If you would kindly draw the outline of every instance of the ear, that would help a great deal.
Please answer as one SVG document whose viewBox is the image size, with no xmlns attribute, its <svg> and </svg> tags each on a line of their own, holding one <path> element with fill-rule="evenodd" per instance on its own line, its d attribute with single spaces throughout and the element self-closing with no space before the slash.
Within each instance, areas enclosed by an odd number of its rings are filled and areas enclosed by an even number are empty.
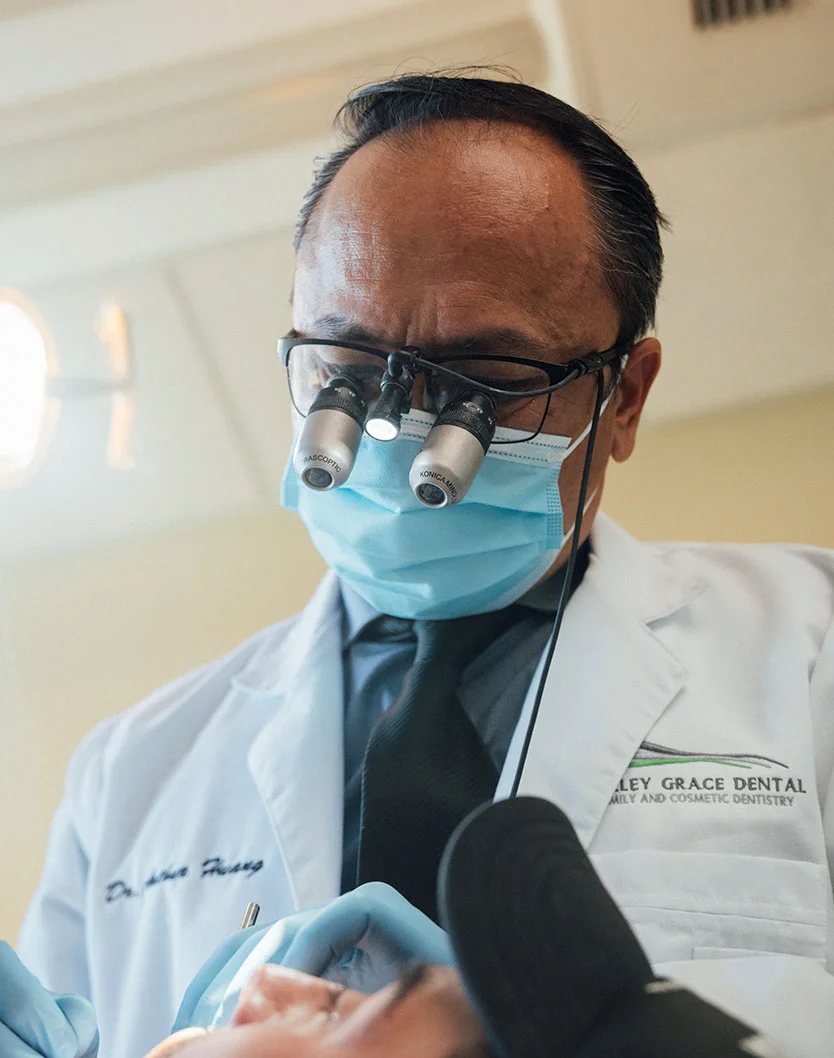
<svg viewBox="0 0 834 1058">
<path fill-rule="evenodd" d="M 637 430 L 644 405 L 661 365 L 661 345 L 655 337 L 647 337 L 636 343 L 631 349 L 627 363 L 618 387 L 617 403 L 611 445 L 611 455 L 616 462 L 623 462 L 632 454 L 636 441 Z"/>
</svg>

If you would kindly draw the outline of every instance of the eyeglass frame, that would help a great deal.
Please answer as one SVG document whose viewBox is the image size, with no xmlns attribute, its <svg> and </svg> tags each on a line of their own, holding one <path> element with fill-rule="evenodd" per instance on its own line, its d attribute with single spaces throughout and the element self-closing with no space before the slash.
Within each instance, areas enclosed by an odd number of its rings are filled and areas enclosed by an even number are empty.
<svg viewBox="0 0 834 1058">
<path fill-rule="evenodd" d="M 299 414 L 306 418 L 295 403 L 289 378 L 289 365 L 290 353 L 295 346 L 304 345 L 329 346 L 348 349 L 377 357 L 387 366 L 390 356 L 399 354 L 414 375 L 418 370 L 429 377 L 433 373 L 440 373 L 464 383 L 474 391 L 484 393 L 494 399 L 523 399 L 547 395 L 548 399 L 539 428 L 525 440 L 531 440 L 541 433 L 549 410 L 550 396 L 579 378 L 601 371 L 607 366 L 628 353 L 634 343 L 629 339 L 623 339 L 604 350 L 591 352 L 571 359 L 563 364 L 554 364 L 544 361 L 498 354 L 480 358 L 502 362 L 520 364 L 542 370 L 552 382 L 549 386 L 528 391 L 504 390 L 487 385 L 444 366 L 448 361 L 478 359 L 477 355 L 444 357 L 444 364 L 422 358 L 419 347 L 406 347 L 388 352 L 374 347 L 347 340 L 283 336 L 278 341 L 278 352 L 282 365 L 286 367 L 291 399 Z M 621 371 L 614 379 L 611 391 L 620 379 Z M 519 443 L 512 441 L 493 441 L 493 443 Z"/>
</svg>

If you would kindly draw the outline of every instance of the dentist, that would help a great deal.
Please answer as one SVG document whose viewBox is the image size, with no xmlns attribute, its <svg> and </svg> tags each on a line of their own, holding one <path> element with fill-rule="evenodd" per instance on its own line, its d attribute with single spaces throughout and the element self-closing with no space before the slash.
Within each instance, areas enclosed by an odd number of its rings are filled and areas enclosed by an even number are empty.
<svg viewBox="0 0 834 1058">
<path fill-rule="evenodd" d="M 786 995 L 783 1014 L 803 1058 L 825 1058 L 830 1042 L 814 1037 L 802 1010 L 834 1002 L 834 919 L 829 859 L 834 841 L 834 559 L 803 546 L 643 545 L 599 513 L 607 463 L 628 459 L 660 360 L 660 343 L 650 335 L 661 276 L 661 213 L 631 158 L 589 117 L 526 85 L 455 77 L 411 76 L 362 89 L 342 109 L 343 145 L 324 161 L 305 200 L 298 225 L 292 332 L 280 345 L 295 410 L 296 450 L 285 480 L 284 503 L 299 514 L 331 570 L 303 614 L 264 631 L 227 656 L 184 677 L 93 731 L 72 759 L 41 882 L 24 924 L 18 953 L 48 988 L 87 996 L 96 1008 L 103 1058 L 139 1057 L 168 1033 L 187 984 L 253 899 L 270 923 L 371 881 L 387 882 L 428 919 L 435 918 L 434 886 L 441 850 L 456 825 L 478 804 L 519 791 L 549 799 L 564 810 L 658 973 L 693 978 L 730 1009 L 740 996 L 751 1025 L 775 992 Z"/>
</svg>

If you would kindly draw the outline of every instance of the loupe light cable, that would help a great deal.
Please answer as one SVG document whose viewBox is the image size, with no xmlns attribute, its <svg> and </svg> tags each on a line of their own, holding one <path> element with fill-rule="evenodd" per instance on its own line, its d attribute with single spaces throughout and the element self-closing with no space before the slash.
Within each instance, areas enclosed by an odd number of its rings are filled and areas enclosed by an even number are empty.
<svg viewBox="0 0 834 1058">
<path fill-rule="evenodd" d="M 521 777 L 527 757 L 559 634 L 570 591 L 576 559 L 580 544 L 581 529 L 595 443 L 604 396 L 604 382 L 603 371 L 597 373 L 597 394 L 581 481 L 570 551 L 557 610 L 545 653 L 543 668 L 539 680 L 533 706 L 509 796 L 517 797 Z"/>
</svg>

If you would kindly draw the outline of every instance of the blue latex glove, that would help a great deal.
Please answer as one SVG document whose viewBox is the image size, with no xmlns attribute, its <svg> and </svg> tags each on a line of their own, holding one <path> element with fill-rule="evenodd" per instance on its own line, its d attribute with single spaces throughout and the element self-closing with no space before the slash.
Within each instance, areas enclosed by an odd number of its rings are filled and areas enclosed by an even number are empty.
<svg viewBox="0 0 834 1058">
<path fill-rule="evenodd" d="M 266 963 L 275 963 L 328 979 L 365 992 L 373 992 L 394 980 L 402 965 L 413 959 L 447 965 L 453 964 L 451 948 L 446 933 L 389 885 L 375 882 L 367 884 L 328 903 L 288 917 L 268 927 L 241 931 L 219 948 L 199 972 L 187 990 L 173 1030 L 190 1026 L 217 1027 L 228 1023 L 244 985 L 255 970 Z"/>
<path fill-rule="evenodd" d="M 393 981 L 405 963 L 414 960 L 443 965 L 453 965 L 453 956 L 447 934 L 392 887 L 380 882 L 372 882 L 340 897 L 316 912 L 297 931 L 281 960 L 282 965 L 344 984 L 364 992 L 374 992 Z"/>
<path fill-rule="evenodd" d="M 0 941 L 0 1055 L 5 1058 L 95 1058 L 98 1051 L 98 1034 L 94 1009 L 87 1000 L 77 995 L 58 995 L 45 989 L 23 965 L 13 950 L 6 942 Z"/>
<path fill-rule="evenodd" d="M 216 949 L 188 986 L 177 1014 L 172 1033 L 188 1027 L 214 1028 L 227 1024 L 246 979 L 255 968 L 267 962 L 279 962 L 282 955 L 287 949 L 301 921 L 314 914 L 318 907 L 283 919 L 267 927 L 254 926 L 234 934 Z M 259 958 L 262 947 L 268 953 Z"/>
</svg>

